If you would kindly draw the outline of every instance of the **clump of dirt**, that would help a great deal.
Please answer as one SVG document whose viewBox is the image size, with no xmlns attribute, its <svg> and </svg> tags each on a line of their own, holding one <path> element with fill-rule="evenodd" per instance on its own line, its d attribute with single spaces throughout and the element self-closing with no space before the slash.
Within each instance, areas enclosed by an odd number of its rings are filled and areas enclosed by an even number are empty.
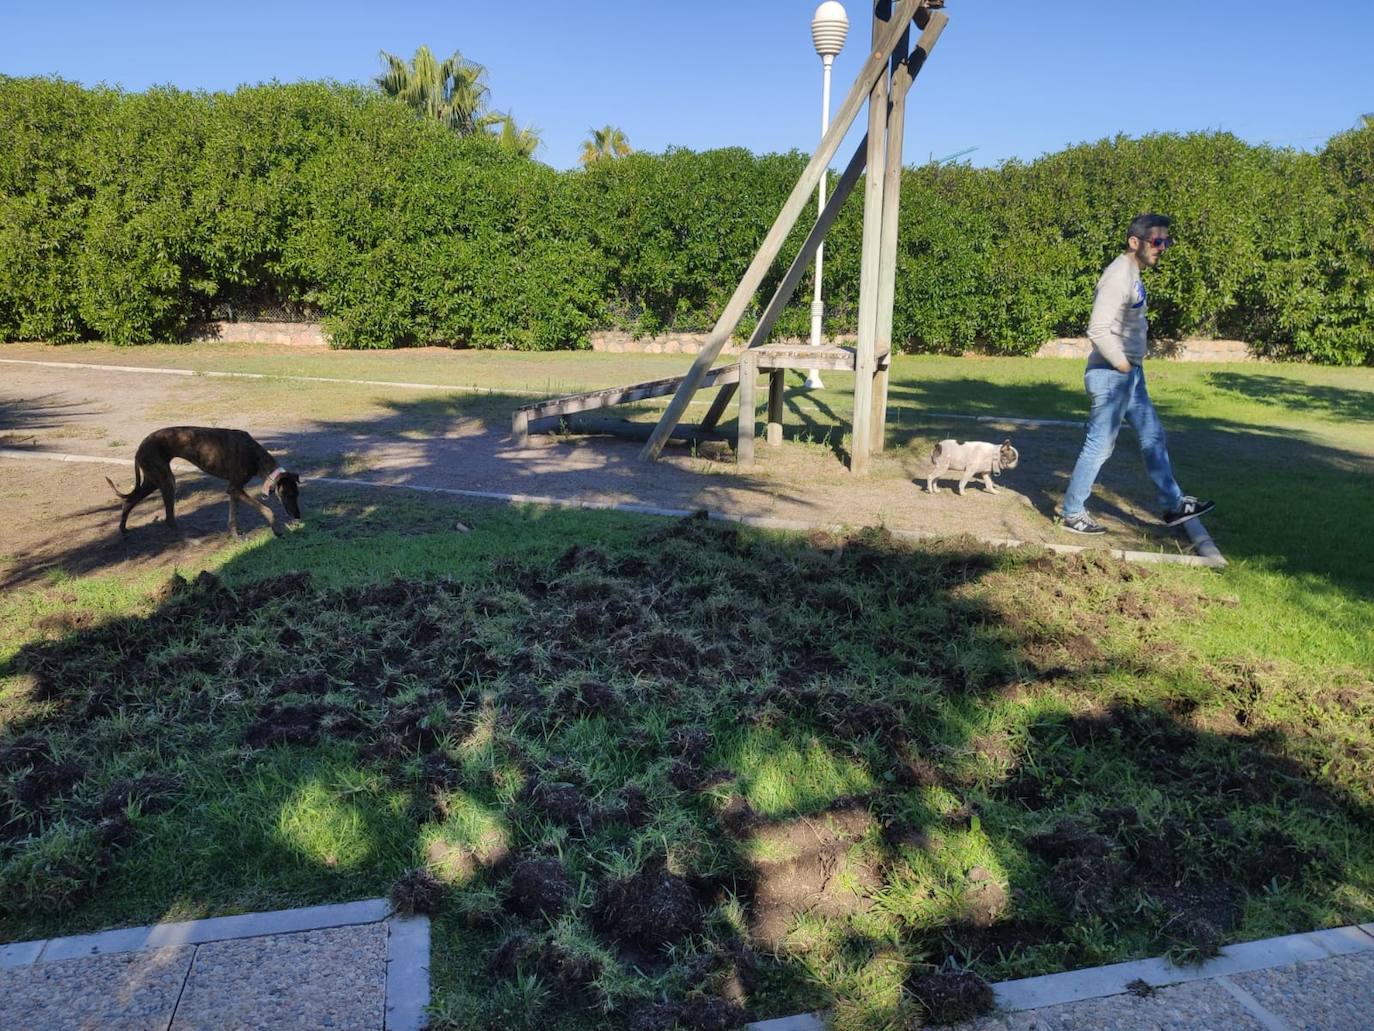
<svg viewBox="0 0 1374 1031">
<path fill-rule="evenodd" d="M 932 839 L 923 829 L 908 821 L 894 818 L 882 826 L 882 838 L 889 847 L 894 849 L 904 847 L 924 851 L 932 848 Z"/>
<path fill-rule="evenodd" d="M 301 674 L 290 674 L 279 679 L 269 691 L 269 696 L 276 697 L 287 694 L 320 695 L 328 692 L 332 688 L 329 676 L 322 671 L 317 670 Z"/>
<path fill-rule="evenodd" d="M 859 804 L 843 804 L 813 816 L 767 824 L 753 832 L 750 841 L 756 854 L 775 857 L 755 863 L 755 882 L 750 907 L 750 931 L 757 940 L 774 946 L 782 941 L 799 914 L 810 911 L 830 916 L 846 916 L 865 911 L 872 907 L 872 893 L 881 888 L 883 881 L 878 861 L 855 853 L 854 846 L 876 823 L 871 814 Z"/>
<path fill-rule="evenodd" d="M 444 884 L 423 868 L 415 868 L 402 875 L 390 889 L 389 898 L 393 910 L 401 915 L 410 916 L 417 914 L 433 915 L 438 912 L 446 891 Z"/>
<path fill-rule="evenodd" d="M 594 680 L 584 680 L 577 684 L 566 686 L 554 695 L 553 706 L 562 713 L 570 713 L 578 716 L 599 715 L 611 716 L 620 711 L 622 707 L 620 699 L 614 688 L 604 683 Z"/>
<path fill-rule="evenodd" d="M 13 792 L 16 801 L 29 809 L 37 809 L 55 797 L 63 794 L 84 777 L 86 772 L 84 766 L 73 760 L 59 760 L 42 759 L 32 764 L 30 771 L 15 782 Z"/>
<path fill-rule="evenodd" d="M 1026 766 L 1021 766 L 1000 786 L 999 792 L 1007 798 L 1017 801 L 1028 810 L 1035 812 L 1043 809 L 1049 805 L 1049 799 L 1046 795 L 1044 782 L 1035 771 Z"/>
<path fill-rule="evenodd" d="M 320 703 L 311 703 L 302 705 L 287 705 L 269 704 L 260 711 L 259 718 L 246 729 L 243 736 L 244 743 L 254 748 L 263 748 L 275 745 L 308 745 L 330 736 L 346 737 L 354 735 L 362 729 L 361 721 L 349 711 L 339 706 Z"/>
<path fill-rule="evenodd" d="M 703 778 L 702 768 L 711 744 L 711 736 L 707 730 L 696 727 L 679 727 L 671 733 L 668 744 L 675 757 L 669 771 L 669 781 L 680 790 L 690 790 L 700 785 Z"/>
<path fill-rule="evenodd" d="M 914 974 L 907 979 L 906 991 L 921 1008 L 929 1023 L 938 1025 L 951 1024 L 972 1019 L 990 1011 L 994 1004 L 993 989 L 978 974 L 964 970 L 940 970 L 933 972 Z"/>
<path fill-rule="evenodd" d="M 742 795 L 731 795 L 718 815 L 722 825 L 732 836 L 743 837 L 759 823 L 760 818 L 750 803 Z"/>
<path fill-rule="evenodd" d="M 54 757 L 51 745 L 47 739 L 31 734 L 25 734 L 0 747 L 0 772 L 9 773 L 27 766 L 35 766 L 44 762 L 51 762 Z"/>
<path fill-rule="evenodd" d="M 1102 858 L 1112 853 L 1114 845 L 1111 839 L 1091 831 L 1076 820 L 1063 820 L 1056 824 L 1051 830 L 1036 834 L 1027 839 L 1027 847 L 1034 854 L 1052 863 L 1071 858 Z"/>
<path fill-rule="evenodd" d="M 589 1001 L 594 982 L 601 973 L 601 963 L 597 958 L 576 953 L 560 945 L 547 936 L 537 938 L 524 931 L 516 931 L 503 940 L 488 958 L 486 969 L 490 976 L 508 980 L 516 978 L 522 971 L 532 972 L 547 980 L 558 993 L 561 1006 L 582 1005 Z"/>
<path fill-rule="evenodd" d="M 592 912 L 594 922 L 601 931 L 618 941 L 649 950 L 654 950 L 680 942 L 701 929 L 703 917 L 701 907 L 691 886 L 686 880 L 668 871 L 660 864 L 653 864 L 642 869 L 628 879 L 606 881 L 601 887 Z"/>
<path fill-rule="evenodd" d="M 556 825 L 585 833 L 595 828 L 599 822 L 599 815 L 581 790 L 574 784 L 562 781 L 535 782 L 530 780 L 522 793 L 522 799 L 537 812 Z"/>
<path fill-rule="evenodd" d="M 173 776 L 162 774 L 152 774 L 136 778 L 122 778 L 113 782 L 106 791 L 97 805 L 97 812 L 104 817 L 113 817 L 122 813 L 133 803 L 138 803 L 143 814 L 154 813 L 169 807 L 171 799 L 181 787 L 179 779 Z"/>
<path fill-rule="evenodd" d="M 506 896 L 506 905 L 510 911 L 526 917 L 543 916 L 555 919 L 567 910 L 573 895 L 572 881 L 560 860 L 552 857 L 524 859 L 513 867 Z"/>
<path fill-rule="evenodd" d="M 630 784 L 623 787 L 616 795 L 619 807 L 608 812 L 606 816 L 623 821 L 633 828 L 643 827 L 651 820 L 652 813 L 646 792 L 639 785 Z"/>
<path fill-rule="evenodd" d="M 992 878 L 991 872 L 982 867 L 975 867 L 968 874 L 969 885 L 963 897 L 962 915 L 965 922 L 973 927 L 982 928 L 990 927 L 999 920 L 1006 910 L 1009 900 L 1006 890 Z"/>
<path fill-rule="evenodd" d="M 1124 872 L 1119 862 L 1105 856 L 1085 856 L 1060 859 L 1045 881 L 1045 890 L 1056 906 L 1070 918 L 1079 919 L 1107 913 L 1113 908 Z"/>
<path fill-rule="evenodd" d="M 983 962 L 996 963 L 1005 960 L 1026 949 L 1062 939 L 1062 932 L 1051 925 L 1037 921 L 1012 920 L 979 927 L 968 923 L 958 923 L 941 930 L 942 941 L 956 951 L 950 954 L 968 966 Z M 935 953 L 937 947 L 933 942 L 928 948 Z"/>
</svg>

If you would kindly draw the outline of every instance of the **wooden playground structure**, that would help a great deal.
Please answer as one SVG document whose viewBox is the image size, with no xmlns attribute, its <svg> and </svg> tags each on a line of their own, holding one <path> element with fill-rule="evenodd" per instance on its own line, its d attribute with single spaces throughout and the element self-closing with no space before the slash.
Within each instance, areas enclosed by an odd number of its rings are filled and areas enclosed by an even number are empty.
<svg viewBox="0 0 1374 1031">
<path fill-rule="evenodd" d="M 883 451 L 892 328 L 906 95 L 948 22 L 941 0 L 873 0 L 872 48 L 840 109 L 783 206 L 690 369 L 682 376 L 556 398 L 519 408 L 513 415 L 512 434 L 519 443 L 527 434 L 562 427 L 574 432 L 600 431 L 648 437 L 639 457 L 655 460 L 670 437 L 692 440 L 716 438 L 716 426 L 734 397 L 738 396 L 737 462 L 746 467 L 753 463 L 757 376 L 769 373 L 766 443 L 781 444 L 784 378 L 789 368 L 854 371 L 854 405 L 849 467 L 857 476 L 869 473 L 872 453 Z M 768 344 L 768 338 L 839 212 L 865 171 L 858 328 L 856 347 Z M 865 101 L 868 105 L 868 129 L 755 327 L 738 363 L 713 367 L 806 206 Z M 672 398 L 655 426 L 591 418 L 581 413 L 672 393 Z M 681 420 L 698 390 L 716 387 L 719 391 L 700 424 L 686 426 Z M 912 22 L 921 32 L 913 47 L 910 40 Z"/>
</svg>

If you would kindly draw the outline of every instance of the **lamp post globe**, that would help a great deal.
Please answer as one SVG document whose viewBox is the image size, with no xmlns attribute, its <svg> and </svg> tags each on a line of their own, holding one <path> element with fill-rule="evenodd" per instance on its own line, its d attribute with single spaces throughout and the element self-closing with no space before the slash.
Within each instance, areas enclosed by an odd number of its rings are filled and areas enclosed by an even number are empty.
<svg viewBox="0 0 1374 1031">
<path fill-rule="evenodd" d="M 811 25 L 813 42 L 818 55 L 824 58 L 833 58 L 843 49 L 849 26 L 847 14 L 842 4 L 835 0 L 826 0 L 816 8 Z"/>
<path fill-rule="evenodd" d="M 812 38 L 817 53 L 822 59 L 823 75 L 821 135 L 823 139 L 829 128 L 831 67 L 835 56 L 842 50 L 847 36 L 849 21 L 844 6 L 837 0 L 826 0 L 815 9 L 811 24 Z M 814 294 L 811 309 L 811 332 L 810 341 L 813 346 L 821 346 L 824 309 L 822 297 L 823 241 L 817 248 L 815 260 Z M 818 369 L 810 369 L 804 385 L 806 389 L 820 389 L 824 387 Z M 817 218 L 825 207 L 826 173 L 822 171 L 817 194 Z"/>
</svg>

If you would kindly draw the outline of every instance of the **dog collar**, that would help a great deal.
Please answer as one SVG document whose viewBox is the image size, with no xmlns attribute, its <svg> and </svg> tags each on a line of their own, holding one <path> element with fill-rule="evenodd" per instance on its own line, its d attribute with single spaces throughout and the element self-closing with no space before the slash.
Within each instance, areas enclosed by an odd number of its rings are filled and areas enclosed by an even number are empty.
<svg viewBox="0 0 1374 1031">
<path fill-rule="evenodd" d="M 285 471 L 283 467 L 278 466 L 265 478 L 260 492 L 265 496 L 268 495 L 278 479 L 282 476 Z"/>
</svg>

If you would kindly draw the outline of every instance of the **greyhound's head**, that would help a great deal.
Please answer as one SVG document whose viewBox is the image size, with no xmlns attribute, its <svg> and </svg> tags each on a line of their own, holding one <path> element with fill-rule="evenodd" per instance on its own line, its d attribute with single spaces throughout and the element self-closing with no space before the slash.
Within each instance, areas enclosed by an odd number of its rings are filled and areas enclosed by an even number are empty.
<svg viewBox="0 0 1374 1031">
<path fill-rule="evenodd" d="M 1012 446 L 1012 441 L 1008 438 L 1001 445 L 999 451 L 999 464 L 1001 469 L 1007 470 L 1016 468 L 1019 461 L 1019 454 L 1016 448 Z"/>
<path fill-rule="evenodd" d="M 275 491 L 288 515 L 296 519 L 302 518 L 298 500 L 300 476 L 293 472 L 283 472 L 269 488 L 269 492 Z"/>
</svg>

